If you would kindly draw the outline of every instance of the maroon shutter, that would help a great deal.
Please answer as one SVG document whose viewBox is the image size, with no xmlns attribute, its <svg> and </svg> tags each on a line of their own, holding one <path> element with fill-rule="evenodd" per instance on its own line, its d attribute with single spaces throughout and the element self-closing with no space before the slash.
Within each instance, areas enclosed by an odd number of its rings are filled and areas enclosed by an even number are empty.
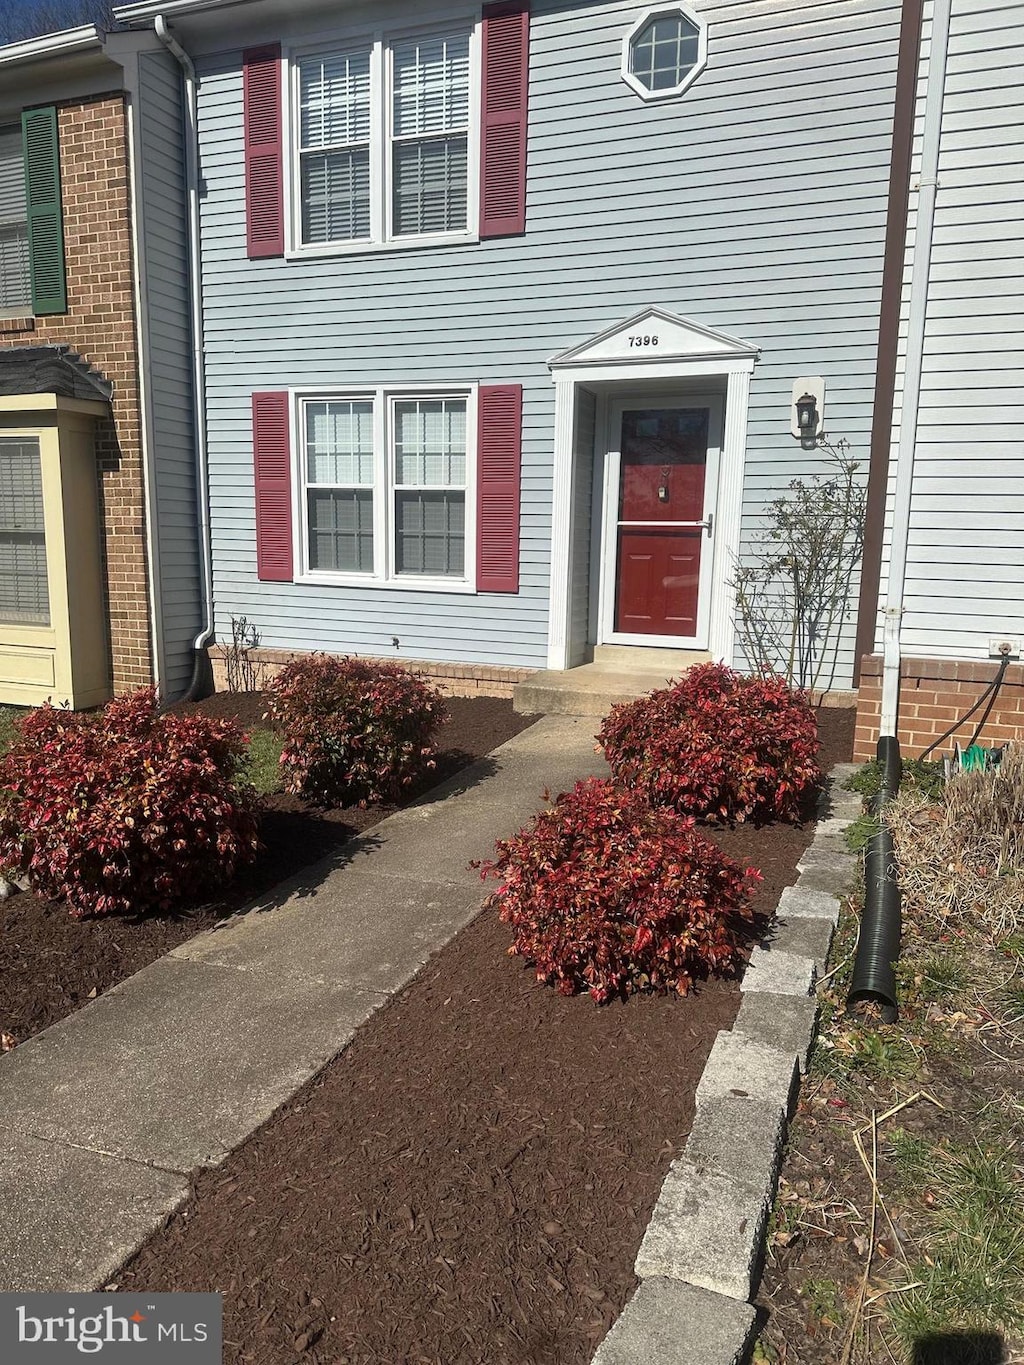
<svg viewBox="0 0 1024 1365">
<path fill-rule="evenodd" d="M 480 387 L 478 409 L 478 503 L 477 536 L 478 560 L 477 583 L 479 591 L 517 593 L 519 589 L 520 491 L 522 407 L 522 385 L 495 385 Z"/>
<path fill-rule="evenodd" d="M 516 234 L 525 231 L 526 134 L 527 122 L 529 13 L 528 0 L 510 0 L 483 6 L 482 148 L 480 237 Z"/>
<path fill-rule="evenodd" d="M 269 581 L 291 581 L 293 577 L 291 490 L 291 471 L 288 394 L 284 392 L 259 392 L 252 395 L 258 579 Z"/>
<path fill-rule="evenodd" d="M 283 162 L 281 90 L 281 45 L 274 44 L 246 50 L 243 54 L 243 76 L 247 249 L 249 258 L 275 257 L 284 255 Z"/>
</svg>

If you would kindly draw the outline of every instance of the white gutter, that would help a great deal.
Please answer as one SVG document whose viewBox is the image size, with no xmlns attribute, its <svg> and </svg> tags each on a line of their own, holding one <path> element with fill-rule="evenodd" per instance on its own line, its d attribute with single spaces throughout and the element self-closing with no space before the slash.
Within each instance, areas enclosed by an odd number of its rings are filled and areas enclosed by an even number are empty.
<svg viewBox="0 0 1024 1365">
<path fill-rule="evenodd" d="M 173 16 L 184 13 L 199 12 L 247 2 L 247 0 L 167 0 L 163 3 L 159 0 L 144 0 L 143 3 L 115 7 L 113 11 L 115 17 L 119 22 L 129 24 Z"/>
<path fill-rule="evenodd" d="M 188 690 L 190 695 L 199 680 L 200 652 L 213 636 L 212 549 L 208 489 L 208 465 L 202 299 L 198 140 L 197 81 L 194 64 L 186 51 L 172 35 L 162 14 L 156 14 L 154 21 L 155 35 L 183 69 L 185 88 L 185 174 L 188 203 L 190 299 L 196 452 L 196 500 L 201 542 L 200 549 L 203 602 L 203 626 L 192 645 L 196 655 L 192 682 Z"/>
<path fill-rule="evenodd" d="M 883 632 L 883 673 L 880 736 L 896 736 L 901 656 L 901 621 L 903 613 L 918 417 L 927 313 L 946 70 L 952 0 L 935 0 L 931 28 L 922 141 L 921 168 L 913 247 L 906 354 L 894 494 L 890 554 Z"/>
<path fill-rule="evenodd" d="M 96 25 L 85 25 L 0 47 L 0 66 L 12 65 L 58 55 L 64 56 L 75 52 L 103 46 L 103 33 Z"/>
</svg>

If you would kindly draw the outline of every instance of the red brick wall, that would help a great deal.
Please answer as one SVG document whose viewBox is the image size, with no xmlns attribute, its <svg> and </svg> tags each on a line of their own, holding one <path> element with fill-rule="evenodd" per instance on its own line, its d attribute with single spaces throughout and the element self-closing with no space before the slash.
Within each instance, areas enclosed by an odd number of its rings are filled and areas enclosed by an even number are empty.
<svg viewBox="0 0 1024 1365">
<path fill-rule="evenodd" d="M 898 717 L 898 736 L 903 757 L 917 757 L 977 701 L 998 672 L 998 661 L 902 660 Z M 1019 662 L 1010 665 L 978 742 L 994 746 L 1009 740 L 1024 740 L 1024 667 Z M 874 655 L 863 658 L 855 737 L 854 759 L 859 762 L 874 758 L 881 711 L 882 658 Z M 940 747 L 940 753 L 949 753 L 957 741 L 966 746 L 988 704 L 987 700 L 967 722 L 956 729 Z"/>
<path fill-rule="evenodd" d="M 67 272 L 68 308 L 66 315 L 0 321 L 0 347 L 66 343 L 114 384 L 111 420 L 97 422 L 97 472 L 103 532 L 113 687 L 118 693 L 152 681 L 141 446 L 141 424 L 136 337 L 126 119 L 123 95 L 119 93 L 66 102 L 58 107 L 58 121 Z"/>
<path fill-rule="evenodd" d="M 535 669 L 469 664 L 451 664 L 405 659 L 387 661 L 398 662 L 407 668 L 422 674 L 445 694 L 455 696 L 489 696 L 511 698 L 514 686 L 534 673 Z M 258 681 L 261 685 L 277 674 L 285 664 L 295 658 L 306 657 L 302 652 L 261 648 L 250 652 L 249 656 L 259 669 Z M 227 690 L 226 645 L 214 645 L 209 652 L 212 663 L 215 689 L 219 691 Z"/>
</svg>

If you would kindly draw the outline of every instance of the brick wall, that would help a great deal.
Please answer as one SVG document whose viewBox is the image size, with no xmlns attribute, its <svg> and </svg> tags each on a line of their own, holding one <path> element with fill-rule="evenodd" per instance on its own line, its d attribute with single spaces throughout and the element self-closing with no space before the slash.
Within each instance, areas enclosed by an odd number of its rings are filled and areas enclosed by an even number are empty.
<svg viewBox="0 0 1024 1365">
<path fill-rule="evenodd" d="M 114 384 L 111 420 L 97 422 L 97 473 L 103 534 L 113 687 L 118 693 L 153 680 L 149 624 L 139 391 L 125 105 L 122 94 L 118 93 L 58 105 L 58 121 L 67 272 L 68 313 L 44 318 L 0 319 L 0 347 L 66 343 Z"/>
<path fill-rule="evenodd" d="M 903 757 L 917 757 L 976 702 L 999 671 L 997 661 L 902 660 L 898 717 L 898 736 Z M 1024 740 L 1024 665 L 1010 664 L 978 742 L 995 746 L 1009 740 Z M 881 711 L 882 658 L 874 655 L 863 658 L 855 737 L 854 759 L 859 762 L 874 758 Z M 950 753 L 956 741 L 966 746 L 988 705 L 987 700 L 967 722 L 956 729 L 940 747 L 940 753 Z"/>
<path fill-rule="evenodd" d="M 534 673 L 534 669 L 468 664 L 450 664 L 419 660 L 400 659 L 387 661 L 400 663 L 404 667 L 422 674 L 445 694 L 455 696 L 489 696 L 511 698 L 514 686 Z M 249 658 L 257 669 L 257 686 L 263 685 L 293 659 L 306 656 L 300 652 L 269 649 L 257 649 L 249 652 Z M 215 690 L 227 690 L 227 645 L 213 645 L 209 651 L 213 672 Z"/>
</svg>

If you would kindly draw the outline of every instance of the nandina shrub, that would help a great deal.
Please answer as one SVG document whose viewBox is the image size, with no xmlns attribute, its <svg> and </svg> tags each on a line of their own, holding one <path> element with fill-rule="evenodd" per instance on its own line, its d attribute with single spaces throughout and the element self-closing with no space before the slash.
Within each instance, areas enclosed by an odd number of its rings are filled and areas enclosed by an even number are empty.
<svg viewBox="0 0 1024 1365">
<path fill-rule="evenodd" d="M 521 955 L 534 964 L 538 980 L 553 983 L 562 995 L 586 989 L 598 1003 L 645 989 L 686 994 L 694 980 L 733 969 L 751 929 L 750 891 L 760 875 L 752 869 L 742 869 L 695 827 L 695 822 L 665 807 L 654 807 L 603 778 L 581 781 L 510 839 L 498 842 L 495 860 L 483 864 L 482 875 L 499 877 L 501 884 L 486 901 L 514 931 L 510 955 Z"/>
<path fill-rule="evenodd" d="M 101 713 L 83 714 L 45 705 L 20 720 L 13 744 L 0 763 L 0 865 L 27 877 L 33 889 L 52 899 L 67 902 L 73 917 L 164 910 L 182 902 L 204 899 L 256 856 L 259 805 L 254 790 L 238 776 L 247 741 L 236 723 L 197 715 L 158 714 L 154 690 L 147 687 L 111 702 Z"/>
<path fill-rule="evenodd" d="M 783 680 L 744 676 L 718 663 L 698 665 L 673 685 L 612 709 L 597 736 L 617 780 L 657 804 L 669 804 L 681 813 L 714 820 L 799 819 L 803 798 L 820 781 L 816 716 L 805 694 L 792 690 Z"/>
<path fill-rule="evenodd" d="M 287 790 L 323 805 L 392 801 L 401 796 L 435 766 L 434 732 L 447 715 L 441 694 L 419 676 L 396 664 L 322 655 L 314 655 L 290 662 L 269 685 L 269 717 L 281 728 L 285 739 L 281 760 Z"/>
</svg>

